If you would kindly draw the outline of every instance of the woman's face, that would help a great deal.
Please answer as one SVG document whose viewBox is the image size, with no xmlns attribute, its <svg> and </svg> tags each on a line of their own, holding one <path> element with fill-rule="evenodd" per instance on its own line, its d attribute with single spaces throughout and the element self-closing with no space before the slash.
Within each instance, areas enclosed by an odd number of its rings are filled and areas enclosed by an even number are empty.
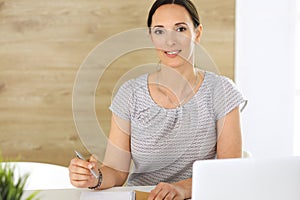
<svg viewBox="0 0 300 200">
<path fill-rule="evenodd" d="M 158 8 L 155 12 L 152 18 L 151 31 L 151 36 L 152 40 L 162 64 L 172 67 L 179 67 L 187 63 L 193 64 L 193 54 L 195 42 L 199 42 L 201 34 L 202 29 L 201 25 L 196 28 L 194 27 L 193 22 L 187 10 L 183 7 L 179 5 L 173 4 L 167 4 Z"/>
</svg>

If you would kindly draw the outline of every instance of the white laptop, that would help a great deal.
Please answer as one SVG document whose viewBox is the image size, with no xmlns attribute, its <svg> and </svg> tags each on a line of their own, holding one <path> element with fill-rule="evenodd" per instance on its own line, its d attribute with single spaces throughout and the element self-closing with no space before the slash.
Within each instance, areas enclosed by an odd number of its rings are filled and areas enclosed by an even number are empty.
<svg viewBox="0 0 300 200">
<path fill-rule="evenodd" d="M 192 200 L 300 200 L 300 157 L 294 157 L 265 158 L 232 159 L 212 160 L 196 161 L 193 166 Z"/>
</svg>

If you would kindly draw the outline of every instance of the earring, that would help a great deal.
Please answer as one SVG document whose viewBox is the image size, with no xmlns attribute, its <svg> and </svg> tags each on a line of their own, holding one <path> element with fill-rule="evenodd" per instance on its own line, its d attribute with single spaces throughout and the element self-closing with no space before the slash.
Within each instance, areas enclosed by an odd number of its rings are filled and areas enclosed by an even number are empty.
<svg viewBox="0 0 300 200">
<path fill-rule="evenodd" d="M 161 60 L 159 60 L 158 65 L 157 63 L 156 70 L 157 72 L 161 71 Z"/>
</svg>

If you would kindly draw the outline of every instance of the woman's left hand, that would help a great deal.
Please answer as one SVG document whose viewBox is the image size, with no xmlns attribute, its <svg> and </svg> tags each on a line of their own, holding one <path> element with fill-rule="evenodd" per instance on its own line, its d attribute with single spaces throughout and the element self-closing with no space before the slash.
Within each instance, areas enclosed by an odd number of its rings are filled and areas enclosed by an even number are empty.
<svg viewBox="0 0 300 200">
<path fill-rule="evenodd" d="M 185 189 L 182 187 L 178 185 L 174 184 L 161 182 L 151 191 L 148 197 L 148 200 L 184 200 L 185 198 Z"/>
</svg>

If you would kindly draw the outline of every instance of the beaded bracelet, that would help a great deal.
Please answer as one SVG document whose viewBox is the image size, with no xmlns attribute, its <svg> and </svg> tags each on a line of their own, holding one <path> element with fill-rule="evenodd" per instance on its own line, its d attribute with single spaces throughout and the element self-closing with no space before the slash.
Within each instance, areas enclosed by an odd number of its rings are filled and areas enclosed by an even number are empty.
<svg viewBox="0 0 300 200">
<path fill-rule="evenodd" d="M 87 188 L 92 189 L 97 189 L 99 186 L 100 188 L 100 186 L 102 182 L 102 171 L 101 173 L 100 169 L 98 169 L 99 174 L 98 178 L 98 182 L 96 186 L 90 187 Z"/>
</svg>

